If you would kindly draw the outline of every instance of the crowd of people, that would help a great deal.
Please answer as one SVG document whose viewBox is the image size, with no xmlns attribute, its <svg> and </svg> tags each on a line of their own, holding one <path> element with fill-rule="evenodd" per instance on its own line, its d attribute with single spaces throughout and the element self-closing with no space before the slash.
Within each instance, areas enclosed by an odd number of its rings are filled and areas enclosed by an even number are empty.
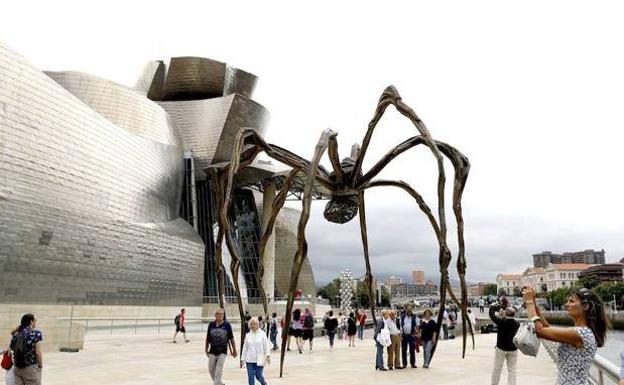
<svg viewBox="0 0 624 385">
<path fill-rule="evenodd" d="M 584 288 L 574 289 L 566 305 L 568 312 L 574 323 L 572 327 L 551 326 L 536 305 L 536 292 L 527 287 L 523 291 L 523 304 L 536 333 L 555 361 L 558 370 L 556 385 L 584 385 L 588 383 L 590 368 L 598 347 L 604 346 L 609 323 L 602 300 L 590 290 Z M 428 308 L 418 315 L 410 304 L 392 309 L 383 309 L 373 329 L 373 340 L 376 347 L 375 369 L 382 371 L 403 369 L 408 367 L 417 368 L 417 357 L 422 349 L 422 368 L 429 368 L 433 351 L 439 339 L 451 338 L 456 322 L 462 317 L 456 307 L 450 306 L 442 311 L 442 336 L 437 335 L 437 316 Z M 12 329 L 10 347 L 3 352 L 2 367 L 7 370 L 5 379 L 6 385 L 39 385 L 42 381 L 43 357 L 42 348 L 43 334 L 37 328 L 34 314 L 24 314 L 18 327 Z M 279 320 L 275 312 L 270 318 L 252 317 L 247 311 L 243 325 L 246 333 L 239 361 L 246 366 L 249 385 L 259 384 L 266 385 L 263 368 L 271 362 L 271 352 L 279 349 L 277 338 L 280 327 L 284 329 L 284 320 Z M 508 385 L 516 385 L 516 365 L 519 353 L 513 338 L 521 325 L 516 318 L 517 309 L 504 299 L 500 299 L 489 306 L 489 317 L 496 326 L 497 334 L 491 377 L 492 385 L 499 383 L 503 367 L 506 361 Z M 223 367 L 229 353 L 234 359 L 238 356 L 232 325 L 226 321 L 224 310 L 219 308 L 214 315 L 214 320 L 208 324 L 205 343 L 205 352 L 208 358 L 208 369 L 214 385 L 223 385 Z M 355 346 L 355 339 L 364 340 L 367 315 L 363 309 L 347 314 L 328 311 L 323 318 L 322 328 L 328 338 L 330 351 L 334 349 L 337 336 L 347 342 L 349 347 Z M 287 351 L 293 336 L 300 355 L 306 350 L 312 352 L 316 320 L 310 308 L 301 309 L 297 308 L 293 312 L 287 335 Z M 178 333 L 182 333 L 186 343 L 185 308 L 175 318 L 174 343 Z M 621 354 L 620 385 L 624 385 L 624 349 Z M 474 327 L 474 318 L 469 315 L 469 326 Z"/>
</svg>

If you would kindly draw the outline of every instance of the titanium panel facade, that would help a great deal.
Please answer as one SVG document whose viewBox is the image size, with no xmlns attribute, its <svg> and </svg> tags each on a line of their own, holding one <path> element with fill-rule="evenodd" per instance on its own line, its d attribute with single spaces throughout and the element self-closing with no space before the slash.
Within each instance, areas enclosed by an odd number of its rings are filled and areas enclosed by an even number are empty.
<svg viewBox="0 0 624 385">
<path fill-rule="evenodd" d="M 244 96 L 233 94 L 227 96 L 208 99 L 180 101 L 162 101 L 156 102 L 168 112 L 182 137 L 184 148 L 192 152 L 196 170 L 203 170 L 212 164 L 230 160 L 234 140 L 241 127 L 251 127 L 264 135 L 269 119 L 268 111 L 256 102 Z M 197 173 L 196 177 L 204 179 L 203 173 Z"/>
<path fill-rule="evenodd" d="M 165 112 L 152 102 L 134 91 L 105 80 L 79 73 L 51 73 L 56 82 L 0 43 L 0 294 L 3 303 L 64 303 L 170 305 L 200 303 L 203 283 L 204 244 L 191 226 L 179 217 L 183 162 L 183 150 L 171 121 Z"/>
</svg>

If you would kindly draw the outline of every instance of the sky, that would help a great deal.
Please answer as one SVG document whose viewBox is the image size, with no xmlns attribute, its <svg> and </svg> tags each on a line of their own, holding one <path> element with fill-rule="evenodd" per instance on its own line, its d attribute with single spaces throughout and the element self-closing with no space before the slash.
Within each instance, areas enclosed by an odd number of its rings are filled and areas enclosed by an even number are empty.
<svg viewBox="0 0 624 385">
<path fill-rule="evenodd" d="M 43 70 L 82 70 L 132 87 L 146 61 L 178 56 L 203 56 L 222 61 L 260 76 L 254 99 L 268 108 L 271 118 L 266 139 L 310 159 L 321 132 L 328 127 L 337 132 L 342 157 L 347 155 L 352 144 L 361 142 L 382 90 L 392 83 L 425 123 L 434 138 L 449 143 L 469 157 L 472 166 L 463 201 L 469 281 L 493 281 L 498 273 L 519 273 L 532 263 L 532 254 L 546 250 L 557 252 L 604 248 L 609 262 L 624 258 L 624 184 L 622 180 L 623 151 L 624 59 L 624 5 L 618 2 L 538 1 L 338 2 L 176 1 L 136 1 L 44 2 L 22 1 L 3 4 L 0 16 L 0 40 Z M 437 245 L 433 232 L 412 199 L 403 192 L 383 187 L 366 193 L 369 242 L 374 275 L 382 280 L 391 273 L 407 277 L 413 268 L 425 270 L 427 278 L 438 279 Z M 359 275 L 365 272 L 358 220 L 342 225 L 329 224 L 321 215 L 325 202 L 315 201 L 307 231 L 309 256 L 318 283 L 326 283 L 347 267 Z M 405 180 L 420 192 L 435 211 L 437 170 L 431 154 L 423 147 L 398 157 L 379 177 Z M 364 171 L 394 146 L 418 132 L 391 107 L 379 124 L 364 162 Z M 456 252 L 453 214 L 448 212 L 450 246 Z M 447 180 L 452 181 L 452 168 L 447 161 Z M 450 182 L 447 195 L 450 209 Z M 322 163 L 330 169 L 327 157 Z"/>
</svg>

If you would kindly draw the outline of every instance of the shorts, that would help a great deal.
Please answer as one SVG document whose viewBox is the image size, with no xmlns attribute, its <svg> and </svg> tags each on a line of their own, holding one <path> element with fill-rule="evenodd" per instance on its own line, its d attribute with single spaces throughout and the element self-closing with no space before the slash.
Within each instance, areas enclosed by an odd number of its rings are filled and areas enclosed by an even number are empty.
<svg viewBox="0 0 624 385">
<path fill-rule="evenodd" d="M 181 327 L 176 325 L 176 332 L 180 332 L 185 333 L 186 331 L 185 332 L 185 327 L 183 326 Z"/>
<path fill-rule="evenodd" d="M 292 335 L 296 337 L 297 338 L 298 338 L 302 337 L 303 333 L 303 330 L 301 329 L 293 329 L 293 333 Z"/>
<path fill-rule="evenodd" d="M 303 340 L 313 340 L 314 336 L 314 332 L 313 329 L 305 329 L 307 330 L 303 330 Z"/>
</svg>

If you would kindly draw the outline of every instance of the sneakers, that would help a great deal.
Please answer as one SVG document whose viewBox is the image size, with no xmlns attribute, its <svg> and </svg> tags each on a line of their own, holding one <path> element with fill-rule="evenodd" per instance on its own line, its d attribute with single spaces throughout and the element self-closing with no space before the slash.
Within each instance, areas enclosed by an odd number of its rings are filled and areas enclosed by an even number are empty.
<svg viewBox="0 0 624 385">
<path fill-rule="evenodd" d="M 186 341 L 185 339 L 185 343 L 187 343 L 191 341 L 187 339 Z"/>
<path fill-rule="evenodd" d="M 173 343 L 177 343 L 177 341 L 175 340 L 172 341 Z"/>
</svg>

